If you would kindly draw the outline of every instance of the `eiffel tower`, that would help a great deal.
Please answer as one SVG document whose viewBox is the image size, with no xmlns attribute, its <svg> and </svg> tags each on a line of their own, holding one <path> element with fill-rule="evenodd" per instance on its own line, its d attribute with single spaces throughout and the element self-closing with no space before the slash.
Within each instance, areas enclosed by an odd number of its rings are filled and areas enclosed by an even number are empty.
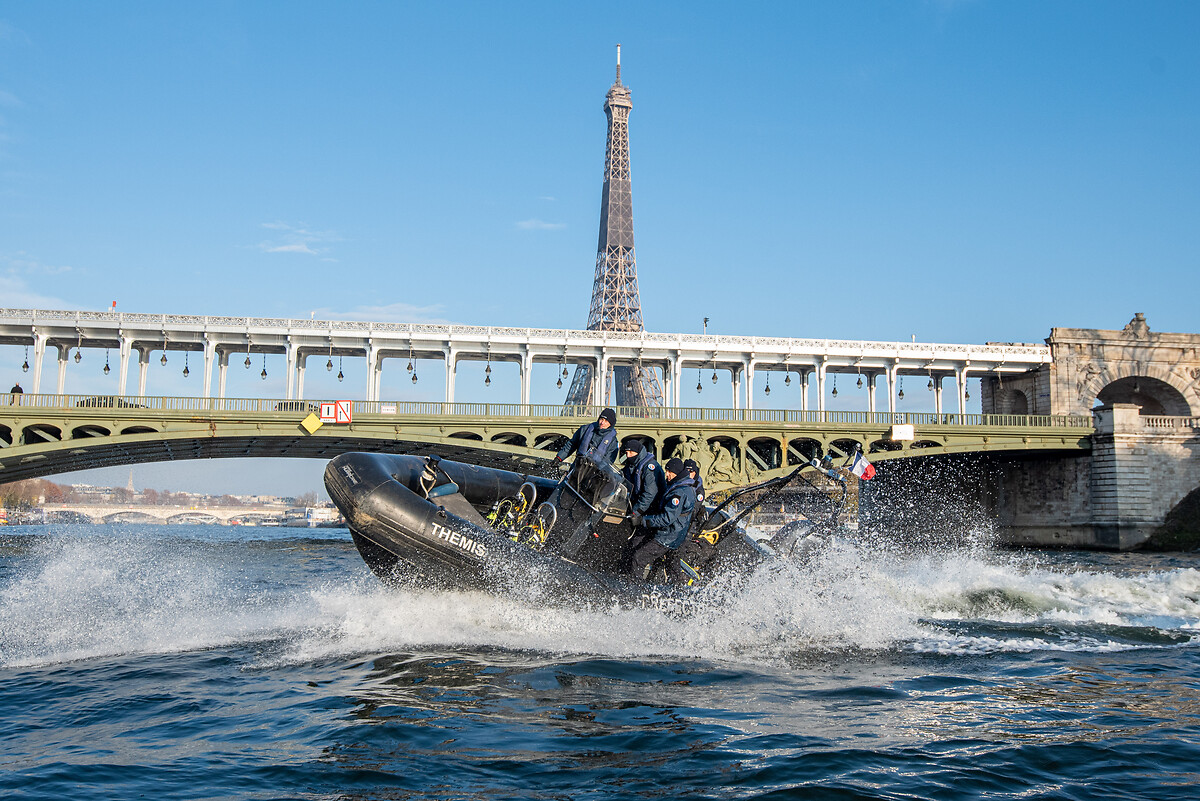
<svg viewBox="0 0 1200 801">
<path fill-rule="evenodd" d="M 604 107 L 608 122 L 608 131 L 594 283 L 587 326 L 588 330 L 629 332 L 644 330 L 637 277 L 634 245 L 628 119 L 632 106 L 630 89 L 621 83 L 620 45 L 617 45 L 616 80 L 608 91 Z M 636 364 L 613 367 L 615 406 L 662 406 L 663 398 L 656 369 Z M 591 364 L 582 364 L 576 367 L 566 402 L 568 406 L 599 405 L 601 399 L 592 397 L 594 386 Z"/>
</svg>

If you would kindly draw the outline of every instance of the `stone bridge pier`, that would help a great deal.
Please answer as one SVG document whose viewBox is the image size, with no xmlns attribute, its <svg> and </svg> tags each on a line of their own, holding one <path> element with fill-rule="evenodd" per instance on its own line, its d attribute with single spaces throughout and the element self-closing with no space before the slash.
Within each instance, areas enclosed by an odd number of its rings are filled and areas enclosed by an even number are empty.
<svg viewBox="0 0 1200 801">
<path fill-rule="evenodd" d="M 1004 539 L 1012 544 L 1128 550 L 1143 547 L 1190 550 L 1200 546 L 1200 335 L 1152 332 L 1143 314 L 1137 314 L 1123 330 L 1053 328 L 1049 339 L 1053 362 L 1014 378 L 986 379 L 983 384 L 983 411 L 993 413 L 1093 414 L 1096 427 L 1090 455 L 1033 456 L 994 463 L 990 484 L 999 491 L 990 499 Z"/>
</svg>

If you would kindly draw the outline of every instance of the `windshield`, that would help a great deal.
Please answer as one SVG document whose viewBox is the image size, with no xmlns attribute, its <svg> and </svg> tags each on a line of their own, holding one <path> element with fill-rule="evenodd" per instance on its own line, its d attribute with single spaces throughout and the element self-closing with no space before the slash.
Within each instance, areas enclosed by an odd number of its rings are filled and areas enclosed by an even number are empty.
<svg viewBox="0 0 1200 801">
<path fill-rule="evenodd" d="M 598 463 L 586 458 L 578 458 L 569 480 L 582 499 L 596 509 L 606 513 L 621 516 L 625 515 L 628 510 L 628 491 L 621 475 L 612 464 Z"/>
</svg>

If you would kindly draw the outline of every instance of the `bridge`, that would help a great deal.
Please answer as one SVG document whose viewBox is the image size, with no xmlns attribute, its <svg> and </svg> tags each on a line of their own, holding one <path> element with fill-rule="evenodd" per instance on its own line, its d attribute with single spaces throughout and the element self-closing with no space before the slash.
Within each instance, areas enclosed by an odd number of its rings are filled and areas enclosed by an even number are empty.
<svg viewBox="0 0 1200 801">
<path fill-rule="evenodd" d="M 47 519 L 69 519 L 97 523 L 186 523 L 237 524 L 254 526 L 266 524 L 282 526 L 290 507 L 244 506 L 203 506 L 191 507 L 67 502 L 69 503 L 47 503 L 40 506 L 40 512 Z"/>
<path fill-rule="evenodd" d="M 327 459 L 349 450 L 431 453 L 476 464 L 529 471 L 546 462 L 582 423 L 596 419 L 600 408 L 553 405 L 353 401 L 350 424 L 324 424 L 312 431 L 302 423 L 320 406 L 318 401 L 243 399 L 47 395 L 31 394 L 4 396 L 11 402 L 0 406 L 0 483 L 85 469 L 165 460 L 240 457 L 305 457 Z M 620 434 L 640 437 L 659 454 L 691 456 L 701 464 L 710 486 L 719 489 L 777 475 L 815 456 L 863 449 L 874 460 L 981 451 L 1087 451 L 1093 429 L 1092 416 L 839 412 L 651 407 L 618 409 Z"/>
<path fill-rule="evenodd" d="M 731 376 L 733 408 L 753 408 L 756 374 L 777 372 L 800 381 L 802 411 L 808 411 L 808 384 L 815 383 L 815 411 L 825 411 L 826 381 L 839 373 L 866 383 L 867 412 L 876 413 L 876 386 L 882 378 L 887 412 L 896 412 L 897 387 L 903 376 L 917 377 L 934 391 L 935 412 L 943 412 L 943 385 L 950 378 L 956 390 L 956 412 L 965 412 L 967 377 L 1012 378 L 1051 363 L 1051 349 L 1043 344 L 1003 343 L 981 345 L 753 337 L 700 334 L 572 330 L 296 319 L 222 317 L 0 308 L 0 344 L 32 348 L 31 393 L 41 393 L 47 352 L 56 352 L 57 378 L 55 395 L 64 395 L 72 361 L 80 362 L 82 350 L 105 350 L 116 350 L 117 395 L 146 396 L 150 363 L 156 353 L 165 365 L 168 354 L 197 354 L 201 369 L 199 397 L 225 398 L 226 375 L 231 359 L 275 355 L 285 357 L 286 399 L 303 398 L 306 367 L 311 357 L 330 369 L 340 357 L 365 358 L 367 367 L 356 394 L 368 401 L 380 400 L 380 381 L 387 360 L 412 366 L 414 360 L 436 360 L 444 363 L 445 401 L 454 404 L 456 367 L 463 361 L 516 363 L 520 370 L 520 404 L 529 404 L 532 366 L 536 363 L 554 364 L 564 368 L 589 365 L 596 384 L 593 396 L 612 406 L 612 374 L 619 367 L 662 372 L 668 407 L 682 406 L 685 369 L 726 372 Z M 139 368 L 137 393 L 128 392 L 129 367 L 135 357 Z"/>
<path fill-rule="evenodd" d="M 595 418 L 599 408 L 529 404 L 529 374 L 534 362 L 592 366 L 602 398 L 609 398 L 616 366 L 662 370 L 666 382 L 668 406 L 619 409 L 621 434 L 641 436 L 660 456 L 691 456 L 700 462 L 710 488 L 721 489 L 777 475 L 815 455 L 848 453 L 859 447 L 878 463 L 932 463 L 975 453 L 992 470 L 973 479 L 1010 542 L 1124 549 L 1167 540 L 1200 545 L 1200 335 L 1152 332 L 1140 313 L 1122 330 L 1053 329 L 1046 346 L 1019 344 L 951 345 L 535 329 L 70 312 L 0 309 L 0 345 L 33 348 L 34 391 L 39 388 L 44 354 L 57 348 L 59 389 L 82 348 L 118 348 L 126 359 L 138 353 L 139 393 L 126 393 L 124 361 L 118 395 L 29 392 L 0 405 L 0 483 L 90 468 L 175 459 L 270 456 L 327 458 L 350 449 L 428 453 L 484 465 L 535 471 L 581 423 Z M 353 423 L 309 429 L 301 424 L 318 402 L 302 398 L 306 359 L 344 355 L 366 356 L 365 399 L 353 401 Z M 521 370 L 520 404 L 454 403 L 454 372 L 462 360 L 515 361 Z M 288 363 L 287 399 L 226 399 L 222 377 L 232 354 L 283 354 Z M 447 401 L 438 403 L 378 399 L 379 379 L 386 359 L 443 359 Z M 178 350 L 204 353 L 201 397 L 177 398 L 145 395 L 149 354 Z M 777 371 L 817 385 L 815 409 L 809 409 L 806 392 L 799 410 L 753 409 L 755 371 Z M 684 369 L 727 370 L 734 381 L 730 408 L 691 408 L 680 405 Z M 856 374 L 868 386 L 866 411 L 826 410 L 826 378 Z M 919 376 L 933 392 L 934 412 L 897 413 L 903 376 Z M 967 376 L 981 378 L 982 414 L 964 414 Z M 949 378 L 958 395 L 954 413 L 942 405 L 942 383 Z M 875 379 L 884 378 L 888 411 L 876 410 Z"/>
</svg>

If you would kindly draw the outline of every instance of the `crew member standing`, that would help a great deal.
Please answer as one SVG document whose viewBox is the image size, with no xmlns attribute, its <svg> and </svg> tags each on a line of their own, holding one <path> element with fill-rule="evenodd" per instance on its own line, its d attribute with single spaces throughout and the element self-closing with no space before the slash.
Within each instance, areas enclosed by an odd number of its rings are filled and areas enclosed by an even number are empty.
<svg viewBox="0 0 1200 801">
<path fill-rule="evenodd" d="M 561 448 L 555 458 L 557 462 L 562 462 L 573 453 L 577 453 L 598 463 L 614 463 L 618 455 L 618 445 L 617 432 L 615 428 L 616 414 L 612 408 L 606 408 L 601 413 L 597 421 L 580 427 L 570 441 Z"/>
<path fill-rule="evenodd" d="M 16 405 L 19 401 L 18 395 L 22 395 L 24 391 L 18 381 L 10 390 L 10 404 Z"/>
<path fill-rule="evenodd" d="M 630 503 L 633 514 L 645 515 L 663 488 L 662 472 L 654 457 L 653 453 L 646 449 L 641 441 L 633 436 L 624 441 L 623 449 L 625 460 L 622 475 L 631 488 Z"/>
<path fill-rule="evenodd" d="M 651 513 L 645 516 L 634 514 L 631 519 L 635 526 L 642 526 L 644 531 L 640 540 L 634 547 L 631 571 L 635 579 L 648 580 L 652 566 L 660 557 L 672 553 L 684 544 L 696 499 L 694 482 L 686 474 L 681 459 L 673 458 L 667 462 L 664 471 L 669 484 L 651 508 Z M 677 558 L 668 558 L 666 568 L 668 581 L 676 581 L 681 573 Z"/>
</svg>

